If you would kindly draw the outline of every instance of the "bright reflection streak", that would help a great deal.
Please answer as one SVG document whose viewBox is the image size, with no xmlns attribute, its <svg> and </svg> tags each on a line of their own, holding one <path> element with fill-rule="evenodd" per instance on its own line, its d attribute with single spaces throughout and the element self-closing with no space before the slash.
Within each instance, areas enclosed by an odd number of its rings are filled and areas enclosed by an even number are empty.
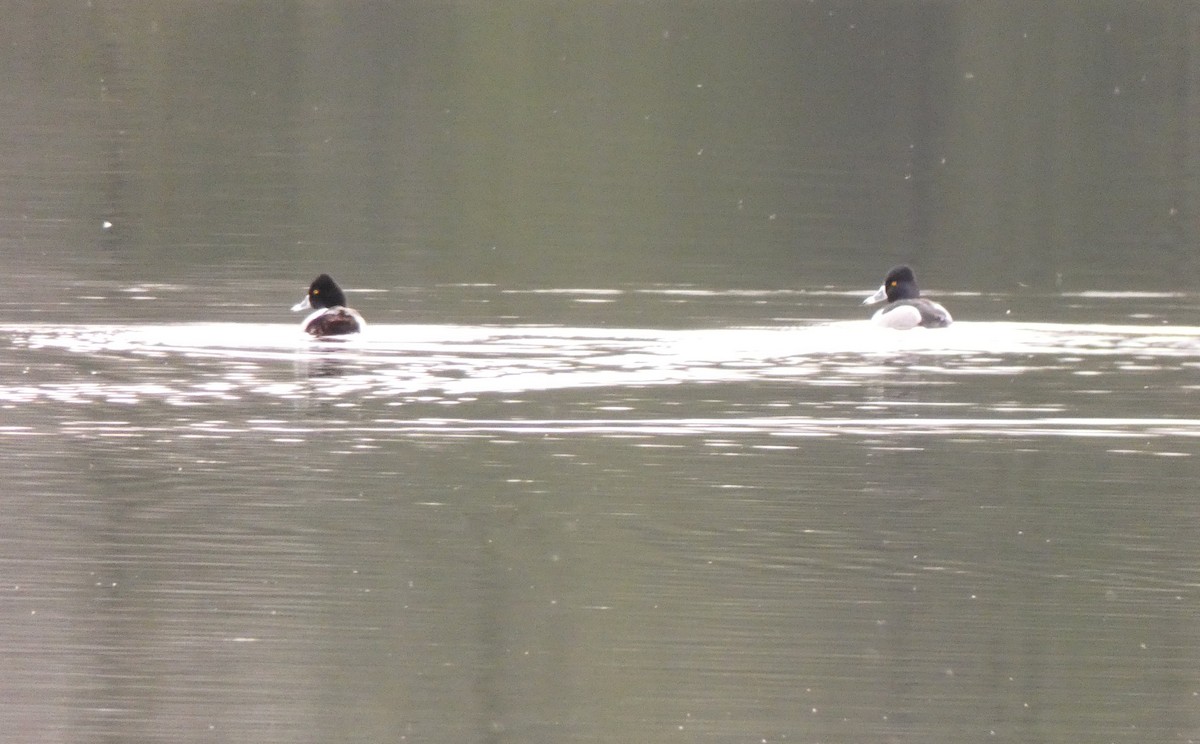
<svg viewBox="0 0 1200 744">
<path fill-rule="evenodd" d="M 81 356 L 81 369 L 59 378 L 30 374 L 11 375 L 0 389 L 0 401 L 16 404 L 42 399 L 79 404 L 98 402 L 133 404 L 150 399 L 181 406 L 256 396 L 289 399 L 368 396 L 401 400 L 458 400 L 470 396 L 603 387 L 636 389 L 651 386 L 779 381 L 822 387 L 858 386 L 919 373 L 922 385 L 953 384 L 968 376 L 1009 377 L 1037 372 L 1071 373 L 1095 388 L 1092 377 L 1200 368 L 1200 327 L 959 322 L 947 329 L 894 332 L 861 321 L 772 328 L 732 328 L 689 330 L 617 329 L 528 326 L 372 325 L 366 334 L 330 341 L 312 340 L 292 326 L 256 324 L 74 325 L 1 330 L 15 346 L 32 350 L 53 349 Z M 783 427 L 786 432 L 812 432 L 814 427 L 797 423 Z M 939 424 L 924 420 L 907 425 L 933 431 Z M 1018 423 L 993 423 L 998 432 L 1011 432 Z M 171 371 L 159 376 L 148 360 Z M 963 421 L 942 423 L 962 432 Z"/>
</svg>

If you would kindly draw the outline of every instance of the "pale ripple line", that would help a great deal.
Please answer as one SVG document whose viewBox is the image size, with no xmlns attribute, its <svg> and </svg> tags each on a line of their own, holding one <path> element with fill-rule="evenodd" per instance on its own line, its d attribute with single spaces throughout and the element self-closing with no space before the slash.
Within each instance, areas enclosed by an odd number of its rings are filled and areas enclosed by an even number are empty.
<svg viewBox="0 0 1200 744">
<path fill-rule="evenodd" d="M 365 334 L 332 343 L 310 340 L 293 327 L 274 324 L 173 324 L 134 326 L 47 326 L 17 329 L 0 327 L 16 344 L 30 348 L 58 348 L 79 353 L 112 352 L 171 352 L 274 359 L 284 355 L 323 357 L 332 353 L 356 362 L 441 352 L 457 356 L 510 354 L 548 356 L 627 352 L 725 361 L 759 360 L 834 353 L 867 354 L 924 353 L 944 354 L 1025 353 L 1125 354 L 1200 357 L 1200 327 L 1184 326 L 980 322 L 959 322 L 949 328 L 930 331 L 897 332 L 877 328 L 863 320 L 774 328 L 759 327 L 673 330 L 526 326 L 372 325 Z"/>
<path fill-rule="evenodd" d="M 1200 419 L 1043 417 L 1027 418 L 825 418 L 779 417 L 646 419 L 587 419 L 497 420 L 434 418 L 380 422 L 375 425 L 341 425 L 326 421 L 320 429 L 363 434 L 396 433 L 423 434 L 454 433 L 462 434 L 684 436 L 727 434 L 733 435 L 760 434 L 779 436 L 879 436 L 944 435 L 1049 436 L 1119 438 L 1138 437 L 1200 437 Z M 272 423 L 252 427 L 258 431 L 296 434 L 313 433 L 319 430 Z"/>
<path fill-rule="evenodd" d="M 749 381 L 764 379 L 804 379 L 815 385 L 849 385 L 902 371 L 947 375 L 1012 375 L 1036 369 L 1068 371 L 1082 376 L 1200 366 L 1200 327 L 1185 327 L 1002 323 L 960 323 L 944 330 L 901 333 L 878 329 L 865 322 L 844 322 L 780 328 L 731 328 L 686 330 L 400 325 L 372 326 L 366 335 L 332 343 L 312 341 L 293 327 L 274 324 L 195 324 L 128 326 L 45 326 L 10 331 L 13 344 L 32 350 L 57 349 L 110 362 L 178 355 L 180 372 L 186 376 L 189 359 L 218 359 L 228 363 L 221 381 L 194 385 L 185 380 L 156 388 L 106 380 L 33 382 L 38 368 L 30 364 L 28 384 L 0 388 L 0 400 L 23 403 L 41 397 L 74 402 L 112 397 L 130 403 L 140 396 L 162 397 L 183 403 L 217 397 L 229 399 L 243 392 L 304 396 L 312 391 L 302 384 L 281 380 L 279 362 L 294 362 L 297 374 L 323 393 L 404 396 L 432 390 L 454 395 L 558 389 Z M 1114 359 L 1118 368 L 1090 366 L 1081 362 L 1087 358 Z"/>
</svg>

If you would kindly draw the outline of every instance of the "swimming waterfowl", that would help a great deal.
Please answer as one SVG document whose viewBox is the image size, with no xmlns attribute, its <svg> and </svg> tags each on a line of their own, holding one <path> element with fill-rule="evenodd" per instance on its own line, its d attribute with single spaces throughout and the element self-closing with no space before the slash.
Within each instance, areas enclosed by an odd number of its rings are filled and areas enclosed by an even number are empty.
<svg viewBox="0 0 1200 744">
<path fill-rule="evenodd" d="M 365 326 L 365 322 L 358 312 L 346 306 L 346 298 L 344 292 L 328 274 L 321 274 L 312 282 L 304 299 L 295 305 L 291 310 L 298 311 L 309 309 L 317 310 L 303 321 L 302 326 L 306 333 L 318 337 L 352 334 L 360 332 Z"/>
<path fill-rule="evenodd" d="M 887 299 L 888 304 L 876 312 L 871 320 L 876 324 L 885 327 L 901 330 L 917 327 L 938 328 L 949 326 L 952 322 L 952 318 L 946 309 L 937 303 L 920 297 L 920 292 L 917 286 L 914 273 L 910 267 L 902 265 L 892 269 L 885 278 L 882 286 L 872 295 L 864 300 L 863 304 L 874 304 Z"/>
</svg>

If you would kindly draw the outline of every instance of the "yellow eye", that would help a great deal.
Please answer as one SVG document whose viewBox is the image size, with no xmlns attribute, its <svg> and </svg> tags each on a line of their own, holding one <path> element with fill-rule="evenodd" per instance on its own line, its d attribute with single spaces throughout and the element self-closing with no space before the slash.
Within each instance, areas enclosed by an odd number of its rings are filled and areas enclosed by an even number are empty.
<svg viewBox="0 0 1200 744">
<path fill-rule="evenodd" d="M 897 286 L 898 282 L 894 280 L 891 283 L 890 281 L 890 286 Z"/>
<path fill-rule="evenodd" d="M 312 293 L 315 295 L 319 294 L 319 290 L 315 289 L 314 289 Z"/>
</svg>

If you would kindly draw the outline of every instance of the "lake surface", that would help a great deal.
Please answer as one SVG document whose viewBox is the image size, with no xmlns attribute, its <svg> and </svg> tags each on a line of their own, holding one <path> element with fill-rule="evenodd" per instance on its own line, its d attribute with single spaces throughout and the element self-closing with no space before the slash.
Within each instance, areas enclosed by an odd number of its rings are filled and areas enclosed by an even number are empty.
<svg viewBox="0 0 1200 744">
<path fill-rule="evenodd" d="M 8 467 L 2 563 L 5 567 L 4 728 L 30 740 L 116 738 L 149 741 L 368 741 L 959 740 L 1184 739 L 1197 732 L 1197 447 L 1200 419 L 1179 403 L 1196 394 L 1200 327 L 1173 322 L 1195 310 L 1196 295 L 1058 297 L 1059 305 L 1111 320 L 1107 324 L 961 320 L 947 330 L 891 332 L 858 320 L 778 321 L 804 299 L 790 294 L 660 288 L 561 290 L 550 295 L 563 310 L 601 300 L 634 315 L 670 301 L 677 319 L 719 317 L 730 304 L 760 308 L 760 325 L 662 329 L 508 323 L 483 325 L 372 324 L 358 338 L 309 340 L 294 323 L 37 324 L 3 328 L 2 456 Z M 861 291 L 827 287 L 811 293 L 855 316 Z M 945 294 L 954 311 L 1011 304 L 1012 298 Z M 499 288 L 445 288 L 462 302 L 501 301 Z M 190 307 L 205 288 L 175 286 L 167 305 Z M 1155 317 L 1126 318 L 1139 303 L 1163 307 Z"/>
<path fill-rule="evenodd" d="M 27 742 L 514 742 L 1151 742 L 1200 740 L 1200 408 L 1200 168 L 1200 7 L 1191 1 L 1018 3 L 825 1 L 704 4 L 95 2 L 11 7 L 0 31 L 0 474 L 0 740 Z M 860 303 L 899 262 L 956 318 L 947 330 L 877 330 Z M 287 310 L 318 272 L 333 273 L 370 324 L 360 337 L 313 341 Z"/>
</svg>

